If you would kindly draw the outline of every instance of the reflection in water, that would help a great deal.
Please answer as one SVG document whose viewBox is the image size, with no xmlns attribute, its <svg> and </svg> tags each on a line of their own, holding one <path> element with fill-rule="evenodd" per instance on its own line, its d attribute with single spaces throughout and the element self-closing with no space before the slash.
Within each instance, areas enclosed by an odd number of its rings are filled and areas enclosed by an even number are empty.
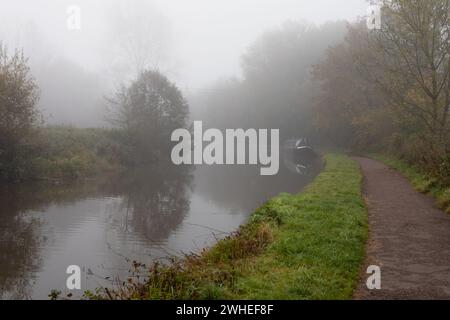
<svg viewBox="0 0 450 320">
<path fill-rule="evenodd" d="M 36 227 L 39 223 L 39 219 L 28 219 L 21 214 L 21 208 L 23 204 L 20 200 L 22 196 L 13 190 L 5 189 L 0 192 L 1 213 L 0 216 L 0 293 L 0 299 L 18 299 L 26 297 L 33 271 L 40 267 L 41 262 L 38 253 L 38 249 L 42 240 L 36 231 Z"/>
<path fill-rule="evenodd" d="M 226 167 L 199 167 L 194 170 L 186 167 L 170 167 L 147 169 L 79 184 L 66 185 L 46 184 L 24 184 L 0 187 L 0 299 L 32 298 L 45 299 L 51 289 L 65 289 L 66 267 L 75 263 L 83 269 L 82 290 L 94 289 L 100 285 L 108 285 L 105 278 L 109 276 L 126 277 L 131 259 L 146 263 L 173 254 L 199 250 L 213 243 L 217 237 L 225 235 L 217 231 L 214 235 L 213 230 L 231 232 L 244 222 L 250 213 L 268 199 L 281 192 L 296 193 L 313 178 L 319 167 L 315 166 L 310 175 L 302 176 L 294 174 L 288 170 L 281 170 L 277 176 L 267 177 L 259 176 L 259 168 L 238 166 Z"/>
<path fill-rule="evenodd" d="M 189 201 L 187 193 L 190 189 L 191 183 L 193 178 L 190 170 L 185 167 L 173 167 L 167 168 L 151 168 L 129 173 L 120 177 L 116 178 L 114 194 L 121 198 L 120 205 L 111 213 L 126 213 L 110 217 L 114 220 L 114 224 L 119 232 L 139 234 L 147 238 L 157 242 L 166 240 L 170 234 L 182 221 L 189 209 Z"/>
</svg>

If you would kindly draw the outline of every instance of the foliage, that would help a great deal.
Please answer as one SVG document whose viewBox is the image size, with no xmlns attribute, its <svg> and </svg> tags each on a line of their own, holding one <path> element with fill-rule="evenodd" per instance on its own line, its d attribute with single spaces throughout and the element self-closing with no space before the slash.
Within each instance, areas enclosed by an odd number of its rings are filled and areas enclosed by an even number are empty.
<svg viewBox="0 0 450 320">
<path fill-rule="evenodd" d="M 329 49 L 326 57 L 315 69 L 315 75 L 322 85 L 322 91 L 317 97 L 317 102 L 314 107 L 316 134 L 329 143 L 353 149 L 393 154 L 422 169 L 446 186 L 450 186 L 450 40 L 450 0 L 387 0 L 381 1 L 383 21 L 381 30 L 368 30 L 362 22 L 350 27 L 345 42 Z"/>
<path fill-rule="evenodd" d="M 42 122 L 36 107 L 38 96 L 38 89 L 27 65 L 27 61 L 19 51 L 10 57 L 5 47 L 0 44 L 0 180 L 28 180 L 32 179 L 61 180 L 84 178 L 117 168 L 151 164 L 170 154 L 170 136 L 173 130 L 187 126 L 188 106 L 180 91 L 161 74 L 155 71 L 143 71 L 138 79 L 127 88 L 123 88 L 111 101 L 115 107 L 115 120 L 120 129 L 80 129 L 69 127 L 41 127 Z"/>
<path fill-rule="evenodd" d="M 378 2 L 383 6 L 383 25 L 380 31 L 372 33 L 367 33 L 364 39 L 368 49 L 361 53 L 355 50 L 355 56 L 362 69 L 370 70 L 369 79 L 375 83 L 390 99 L 402 114 L 408 114 L 416 119 L 420 129 L 423 128 L 423 139 L 427 140 L 430 148 L 437 152 L 449 150 L 450 121 L 449 117 L 450 97 L 450 0 L 382 0 Z"/>
<path fill-rule="evenodd" d="M 165 155 L 170 155 L 170 139 L 172 132 L 176 129 L 186 127 L 189 107 L 180 90 L 163 75 L 157 71 L 143 71 L 136 80 L 131 83 L 129 87 L 122 87 L 110 101 L 113 113 L 112 121 L 126 132 L 127 144 L 130 148 L 130 157 L 127 159 L 130 166 L 145 165 L 163 159 Z"/>
<path fill-rule="evenodd" d="M 356 148 L 363 147 L 368 148 L 382 144 L 388 139 L 393 130 L 392 113 L 389 109 L 389 105 L 384 94 L 379 90 L 358 71 L 352 52 L 353 48 L 362 46 L 360 39 L 349 35 L 344 42 L 328 49 L 324 60 L 313 68 L 313 78 L 321 83 L 321 91 L 313 104 L 314 112 L 312 118 L 314 126 L 314 134 L 320 137 L 320 141 L 322 145 L 338 147 L 349 147 Z M 355 28 L 366 28 L 362 24 Z"/>
<path fill-rule="evenodd" d="M 39 151 L 39 141 L 37 138 L 35 128 L 39 124 L 40 118 L 36 108 L 36 104 L 38 99 L 38 89 L 28 67 L 27 62 L 22 52 L 16 51 L 10 56 L 6 47 L 0 42 L 0 180 L 19 180 L 30 175 L 34 168 L 33 155 Z"/>
</svg>

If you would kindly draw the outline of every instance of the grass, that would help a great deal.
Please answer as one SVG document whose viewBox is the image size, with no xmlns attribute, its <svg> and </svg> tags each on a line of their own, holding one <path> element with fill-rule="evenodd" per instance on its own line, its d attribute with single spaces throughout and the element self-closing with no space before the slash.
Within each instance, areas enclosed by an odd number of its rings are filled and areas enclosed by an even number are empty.
<svg viewBox="0 0 450 320">
<path fill-rule="evenodd" d="M 358 279 L 359 270 L 364 256 L 364 249 L 368 231 L 367 222 L 367 213 L 361 192 L 362 177 L 358 165 L 346 155 L 329 154 L 325 156 L 326 168 L 302 194 L 298 195 L 283 194 L 273 199 L 254 213 L 247 224 L 243 226 L 236 232 L 198 255 L 189 255 L 182 259 L 172 259 L 170 263 L 165 265 L 155 264 L 149 267 L 135 263 L 129 278 L 112 289 L 98 289 L 95 293 L 87 292 L 86 297 L 92 299 L 350 299 Z"/>
<path fill-rule="evenodd" d="M 116 130 L 104 129 L 82 129 L 70 127 L 61 127 L 56 126 L 50 127 L 42 128 L 40 133 L 43 141 L 43 151 L 38 160 L 39 171 L 41 179 L 50 180 L 70 180 L 91 177 L 103 172 L 117 169 L 119 163 L 118 156 L 120 150 L 120 146 L 118 142 L 119 134 Z"/>
<path fill-rule="evenodd" d="M 376 159 L 384 163 L 390 167 L 397 170 L 410 180 L 417 191 L 430 195 L 437 199 L 437 203 L 439 207 L 446 211 L 446 213 L 450 214 L 450 187 L 441 184 L 439 180 L 427 174 L 418 168 L 410 165 L 403 161 L 395 157 L 381 154 L 370 155 Z"/>
</svg>

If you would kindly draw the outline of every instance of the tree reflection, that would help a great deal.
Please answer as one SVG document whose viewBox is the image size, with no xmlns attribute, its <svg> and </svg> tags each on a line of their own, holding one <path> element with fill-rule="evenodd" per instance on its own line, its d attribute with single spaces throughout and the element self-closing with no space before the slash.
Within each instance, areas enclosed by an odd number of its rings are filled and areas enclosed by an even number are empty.
<svg viewBox="0 0 450 320">
<path fill-rule="evenodd" d="M 50 245 L 56 245 L 55 230 L 60 234 L 65 234 L 73 226 L 91 214 L 97 215 L 104 213 L 95 211 L 97 207 L 89 207 L 89 199 L 115 198 L 120 204 L 116 209 L 106 213 L 113 216 L 113 227 L 119 230 L 121 235 L 128 233 L 141 236 L 153 241 L 164 241 L 182 222 L 189 209 L 189 191 L 192 180 L 191 167 L 174 167 L 161 165 L 107 177 L 83 183 L 67 184 L 58 184 L 40 183 L 9 185 L 0 186 L 0 299 L 23 299 L 32 297 L 32 289 L 36 274 L 45 268 L 45 249 Z"/>
<path fill-rule="evenodd" d="M 261 176 L 257 166 L 217 166 L 213 167 L 203 166 L 198 167 L 196 171 L 195 187 L 197 192 L 201 193 L 204 197 L 223 207 L 232 209 L 236 212 L 244 211 L 250 213 L 269 199 L 283 192 L 296 194 L 300 192 L 308 183 L 312 181 L 322 168 L 322 162 L 320 158 L 307 165 L 307 171 L 303 172 L 293 171 L 290 167 L 286 165 L 287 161 L 292 166 L 303 165 L 283 156 L 284 166 L 281 166 L 278 174 L 273 176 Z"/>
<path fill-rule="evenodd" d="M 311 180 L 320 169 L 320 165 L 312 168 L 312 174 L 306 176 L 298 175 L 282 167 L 279 174 L 275 176 L 260 176 L 259 167 L 239 166 L 226 166 L 198 167 L 194 174 L 193 167 L 162 165 L 146 168 L 77 184 L 24 184 L 0 187 L 0 298 L 31 298 L 33 290 L 33 281 L 52 281 L 50 274 L 43 280 L 36 276 L 47 269 L 45 257 L 68 238 L 67 234 L 71 232 L 98 232 L 108 240 L 115 241 L 116 246 L 122 255 L 133 254 L 135 248 L 138 258 L 156 243 L 163 245 L 182 223 L 190 210 L 192 192 L 215 204 L 205 207 L 205 213 L 209 214 L 209 210 L 218 206 L 231 213 L 251 212 L 270 198 L 281 192 L 297 193 Z M 91 263 L 94 252 L 89 251 L 86 256 L 87 264 Z M 77 227 L 87 224 L 93 228 L 86 231 Z M 110 230 L 114 230 L 109 240 L 106 236 Z M 139 241 L 144 245 L 140 246 L 134 241 Z M 76 236 L 90 236 L 87 233 Z M 97 248 L 103 251 L 101 243 Z"/>
<path fill-rule="evenodd" d="M 14 189 L 4 187 L 0 189 L 0 201 L 1 205 L 0 218 L 0 224 L 1 228 L 0 237 L 0 299 L 22 299 L 27 297 L 31 283 L 33 271 L 39 268 L 41 261 L 38 253 L 40 244 L 43 241 L 36 230 L 40 222 L 38 219 L 24 217 L 22 209 L 21 194 L 17 193 Z"/>
<path fill-rule="evenodd" d="M 118 219 L 119 228 L 129 233 L 140 234 L 153 241 L 161 241 L 166 240 L 169 236 L 182 222 L 189 210 L 190 202 L 188 193 L 191 187 L 193 176 L 191 167 L 178 167 L 162 164 L 156 167 L 144 168 L 128 173 L 120 178 L 120 183 L 116 192 L 120 194 L 122 200 L 120 208 L 115 214 L 119 214 Z"/>
</svg>

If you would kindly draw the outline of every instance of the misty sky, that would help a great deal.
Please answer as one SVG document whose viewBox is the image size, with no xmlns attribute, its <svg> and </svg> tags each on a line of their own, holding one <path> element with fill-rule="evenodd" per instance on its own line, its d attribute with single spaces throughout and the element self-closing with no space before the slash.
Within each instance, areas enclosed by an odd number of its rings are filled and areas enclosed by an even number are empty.
<svg viewBox="0 0 450 320">
<path fill-rule="evenodd" d="M 114 23 L 114 16 L 126 12 L 136 12 L 151 25 L 157 34 L 163 34 L 163 44 L 158 43 L 159 51 L 151 54 L 158 57 L 150 64 L 162 69 L 184 89 L 195 89 L 200 88 L 219 78 L 239 75 L 240 56 L 253 41 L 264 31 L 278 26 L 287 20 L 300 20 L 320 24 L 326 21 L 343 19 L 352 20 L 365 14 L 367 6 L 366 0 L 193 0 L 134 0 L 130 1 L 120 0 L 0 0 L 0 17 L 1 23 L 0 38 L 11 47 L 19 46 L 24 47 L 27 55 L 57 56 L 61 55 L 75 62 L 87 70 L 97 72 L 105 70 L 115 59 L 114 42 L 120 41 L 128 36 L 125 29 L 131 29 L 126 24 Z M 82 28 L 78 31 L 69 31 L 66 27 L 66 8 L 71 4 L 79 5 L 82 10 Z M 148 34 L 148 38 L 154 39 L 155 35 Z"/>
</svg>

